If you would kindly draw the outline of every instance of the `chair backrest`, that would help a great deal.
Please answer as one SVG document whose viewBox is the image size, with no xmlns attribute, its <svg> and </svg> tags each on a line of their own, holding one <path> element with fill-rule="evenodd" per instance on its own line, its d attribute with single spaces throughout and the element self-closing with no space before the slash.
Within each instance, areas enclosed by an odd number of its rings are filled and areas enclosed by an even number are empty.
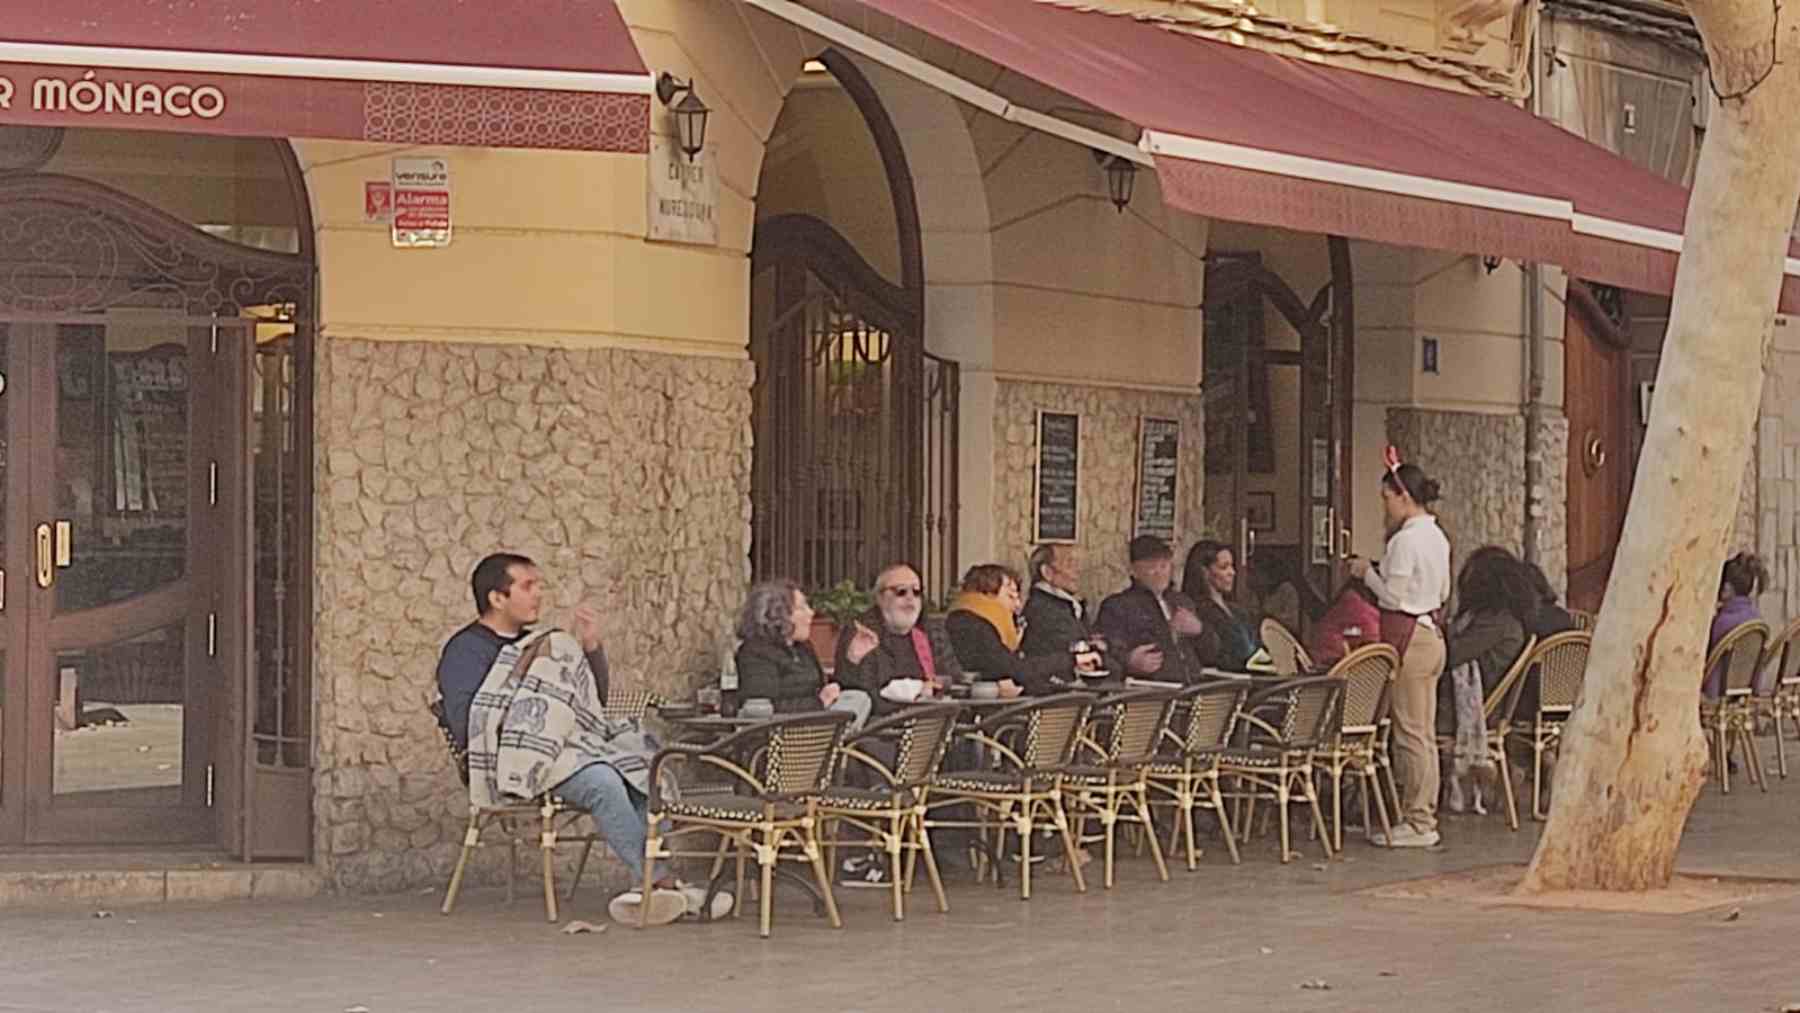
<svg viewBox="0 0 1800 1013">
<path fill-rule="evenodd" d="M 1288 681 L 1265 691 L 1246 703 L 1246 710 L 1254 712 L 1264 703 L 1280 704 L 1281 712 L 1278 727 L 1279 747 L 1294 750 L 1310 750 L 1327 742 L 1336 732 L 1345 685 L 1345 679 L 1327 675 Z"/>
<path fill-rule="evenodd" d="M 1068 764 L 1084 728 L 1094 700 L 1089 693 L 1068 693 L 1039 699 L 1006 709 L 992 718 L 990 723 L 997 733 L 1012 731 L 1011 741 L 1025 772 L 1050 771 Z"/>
<path fill-rule="evenodd" d="M 1597 616 L 1593 613 L 1575 609 L 1568 609 L 1567 611 L 1575 626 L 1575 631 L 1592 632 L 1595 628 L 1597 621 Z"/>
<path fill-rule="evenodd" d="M 1107 750 L 1108 763 L 1129 767 L 1148 763 L 1154 757 L 1174 706 L 1177 692 L 1165 689 L 1144 689 L 1127 691 L 1107 698 L 1099 703 L 1095 709 L 1111 714 L 1111 726 Z"/>
<path fill-rule="evenodd" d="M 1190 754 L 1220 749 L 1230 745 L 1240 711 L 1248 694 L 1248 685 L 1232 682 L 1218 682 L 1199 685 L 1183 690 L 1177 699 L 1187 705 L 1186 724 L 1182 737 L 1184 750 Z"/>
<path fill-rule="evenodd" d="M 1341 732 L 1356 733 L 1373 731 L 1386 716 L 1390 698 L 1389 689 L 1399 667 L 1399 655 L 1393 647 L 1383 642 L 1364 646 L 1351 652 L 1333 666 L 1327 675 L 1344 681 Z"/>
<path fill-rule="evenodd" d="M 1765 651 L 1775 666 L 1770 682 L 1776 688 L 1800 685 L 1800 648 L 1800 618 L 1796 618 L 1787 627 Z"/>
<path fill-rule="evenodd" d="M 956 703 L 940 703 L 909 708 L 893 727 L 899 735 L 893 769 L 898 786 L 911 786 L 924 783 L 936 773 L 946 752 L 961 706 Z"/>
<path fill-rule="evenodd" d="M 1518 656 L 1501 679 L 1487 695 L 1483 704 L 1484 721 L 1490 733 L 1499 731 L 1513 720 L 1538 643 L 1536 636 L 1529 635 Z"/>
<path fill-rule="evenodd" d="M 609 691 L 608 700 L 601 710 L 604 719 L 611 721 L 642 719 L 646 716 L 649 709 L 656 701 L 655 695 L 646 689 L 635 689 L 627 690 L 614 688 Z"/>
<path fill-rule="evenodd" d="M 1733 628 L 1722 638 L 1709 655 L 1705 668 L 1707 674 L 1723 669 L 1722 696 L 1745 696 L 1751 693 L 1756 674 L 1761 671 L 1765 648 L 1771 630 L 1763 621 L 1753 620 Z"/>
<path fill-rule="evenodd" d="M 1584 631 L 1571 631 L 1552 636 L 1539 643 L 1526 663 L 1528 673 L 1526 678 L 1536 677 L 1539 681 L 1539 715 L 1565 714 L 1572 710 L 1579 699 L 1591 646 L 1591 633 Z"/>
<path fill-rule="evenodd" d="M 469 782 L 468 761 L 465 749 L 459 748 L 450 730 L 444 703 L 441 697 L 432 700 L 428 708 L 440 730 L 447 751 L 454 767 L 463 784 L 467 786 Z"/>
<path fill-rule="evenodd" d="M 1311 669 L 1313 662 L 1302 644 L 1287 627 L 1274 618 L 1265 618 L 1260 625 L 1261 640 L 1271 659 L 1276 672 L 1283 675 L 1294 676 Z"/>
<path fill-rule="evenodd" d="M 769 736 L 759 773 L 766 791 L 775 794 L 805 794 L 819 791 L 827 784 L 844 730 L 854 716 L 846 712 L 820 711 L 777 719 L 769 723 Z"/>
</svg>

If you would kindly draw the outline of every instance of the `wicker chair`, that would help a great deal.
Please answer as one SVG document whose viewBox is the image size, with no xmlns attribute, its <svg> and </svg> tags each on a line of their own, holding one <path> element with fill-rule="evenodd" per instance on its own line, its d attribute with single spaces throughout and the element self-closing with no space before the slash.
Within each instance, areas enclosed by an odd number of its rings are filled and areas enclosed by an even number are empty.
<svg viewBox="0 0 1800 1013">
<path fill-rule="evenodd" d="M 1384 832 L 1391 833 L 1392 827 L 1386 799 L 1381 789 L 1381 775 L 1385 772 L 1391 789 L 1394 784 L 1393 769 L 1382 739 L 1391 701 L 1391 688 L 1399 666 L 1399 654 L 1388 644 L 1371 644 L 1350 652 L 1326 674 L 1344 681 L 1339 726 L 1315 752 L 1314 760 L 1331 779 L 1333 803 L 1332 822 L 1332 846 L 1341 853 L 1343 846 L 1343 775 L 1348 772 L 1360 777 L 1364 833 L 1373 837 L 1370 799 L 1383 824 Z M 1398 807 L 1397 789 L 1391 792 Z"/>
<path fill-rule="evenodd" d="M 1701 701 L 1701 722 L 1711 747 L 1713 771 L 1726 795 L 1731 791 L 1729 761 L 1731 753 L 1742 747 L 1749 777 L 1766 793 L 1767 787 L 1753 735 L 1754 721 L 1753 693 L 1756 676 L 1764 669 L 1765 648 L 1770 634 L 1769 626 L 1759 620 L 1741 624 L 1728 632 L 1708 655 L 1705 668 L 1708 679 L 1714 671 L 1723 672 L 1719 698 Z"/>
<path fill-rule="evenodd" d="M 1249 691 L 1239 683 L 1219 682 L 1198 685 L 1181 691 L 1174 702 L 1180 732 L 1165 732 L 1165 739 L 1173 738 L 1174 752 L 1152 763 L 1146 772 L 1153 805 L 1168 805 L 1174 809 L 1175 822 L 1171 824 L 1169 851 L 1175 849 L 1178 832 L 1185 840 L 1188 870 L 1196 870 L 1199 854 L 1194 841 L 1193 810 L 1205 804 L 1214 810 L 1234 865 L 1240 862 L 1236 841 L 1220 788 L 1220 763 L 1223 752 L 1231 746 L 1239 712 Z"/>
<path fill-rule="evenodd" d="M 1766 719 L 1771 722 L 1775 740 L 1779 775 L 1784 779 L 1788 777 L 1783 722 L 1792 722 L 1796 737 L 1800 739 L 1800 619 L 1796 619 L 1765 649 L 1766 661 L 1770 666 L 1768 691 L 1753 698 L 1758 720 Z"/>
<path fill-rule="evenodd" d="M 1281 675 L 1292 677 L 1309 673 L 1315 667 L 1312 659 L 1298 639 L 1285 625 L 1273 618 L 1265 618 L 1260 625 L 1261 640 L 1272 661 L 1275 672 Z"/>
<path fill-rule="evenodd" d="M 503 836 L 509 852 L 506 868 L 507 903 L 514 901 L 518 849 L 521 842 L 528 841 L 540 847 L 546 919 L 554 924 L 559 918 L 553 872 L 554 849 L 560 840 L 565 843 L 583 839 L 582 835 L 563 835 L 562 831 L 586 814 L 566 808 L 562 801 L 547 793 L 536 798 L 494 806 L 478 807 L 470 804 L 462 848 L 452 874 L 441 909 L 443 915 L 451 915 L 460 892 L 469 860 L 481 846 L 483 832 L 492 828 L 498 829 Z M 451 760 L 464 787 L 469 781 L 467 754 L 450 733 L 442 700 L 435 699 L 429 708 L 443 735 Z"/>
<path fill-rule="evenodd" d="M 1095 724 L 1106 729 L 1106 742 L 1098 743 L 1083 735 L 1084 752 L 1065 779 L 1065 803 L 1081 827 L 1090 815 L 1099 821 L 1104 848 L 1103 883 L 1110 890 L 1114 884 L 1117 825 L 1120 821 L 1140 825 L 1162 881 L 1168 881 L 1167 866 L 1156 835 L 1148 791 L 1148 770 L 1161 744 L 1178 693 L 1165 689 L 1141 689 L 1127 691 L 1101 700 L 1094 708 Z"/>
<path fill-rule="evenodd" d="M 714 833 L 737 854 L 738 897 L 742 896 L 746 856 L 753 854 L 760 868 L 760 935 L 766 938 L 770 933 L 774 868 L 784 858 L 809 864 L 832 927 L 842 927 L 823 856 L 819 832 L 819 800 L 831 776 L 843 732 L 853 715 L 832 711 L 819 711 L 785 717 L 751 726 L 709 746 L 673 745 L 659 751 L 651 766 L 643 892 L 648 898 L 653 882 L 655 859 L 673 857 L 664 842 L 689 834 Z M 739 795 L 710 794 L 689 799 L 664 798 L 660 789 L 670 768 L 689 761 L 722 770 L 733 778 Z M 649 905 L 640 906 L 640 927 L 648 916 Z"/>
<path fill-rule="evenodd" d="M 1235 822 L 1247 843 L 1258 799 L 1275 802 L 1278 812 L 1283 863 L 1296 856 L 1291 847 L 1289 805 L 1300 798 L 1310 806 L 1313 824 L 1327 859 L 1333 856 L 1332 840 L 1324 820 L 1314 781 L 1314 756 L 1336 731 L 1346 680 L 1327 675 L 1287 681 L 1260 691 L 1247 700 L 1240 714 L 1239 743 L 1221 754 L 1220 775 L 1235 781 L 1227 795 L 1245 804 L 1245 814 Z"/>
<path fill-rule="evenodd" d="M 1527 661 L 1524 679 L 1538 679 L 1539 704 L 1529 723 L 1511 720 L 1507 727 L 1508 738 L 1530 748 L 1533 756 L 1533 819 L 1542 821 L 1548 816 L 1543 806 L 1543 778 L 1544 756 L 1559 748 L 1564 726 L 1579 699 L 1591 644 L 1591 632 L 1573 631 L 1550 636 L 1538 644 Z"/>
<path fill-rule="evenodd" d="M 1508 828 L 1516 832 L 1520 827 L 1508 749 L 1506 743 L 1516 719 L 1516 711 L 1530 672 L 1541 663 L 1538 639 L 1533 636 L 1528 638 L 1518 658 L 1484 699 L 1483 709 L 1489 758 L 1497 770 L 1505 801 Z"/>
<path fill-rule="evenodd" d="M 1065 775 L 1094 700 L 1088 693 L 1067 693 L 1018 704 L 986 719 L 978 729 L 964 733 L 965 738 L 985 748 L 996 763 L 995 769 L 942 772 L 929 783 L 928 811 L 968 803 L 980 816 L 975 824 L 927 819 L 927 827 L 974 826 L 996 835 L 989 853 L 997 858 L 1005 854 L 1006 835 L 1012 831 L 1019 839 L 1021 900 L 1031 898 L 1031 847 L 1034 833 L 1054 827 L 1061 837 L 1069 871 L 1079 893 L 1087 890 L 1063 800 Z"/>
<path fill-rule="evenodd" d="M 904 919 L 903 883 L 909 887 L 917 858 L 922 857 L 940 912 L 948 912 L 947 900 L 924 821 L 927 788 L 941 766 L 961 705 L 954 702 L 917 706 L 871 724 L 841 747 L 839 775 L 820 798 L 819 815 L 826 823 L 825 837 L 836 847 L 838 831 L 846 825 L 862 833 L 863 839 L 888 855 L 894 915 L 896 922 Z M 846 774 L 855 769 L 870 771 L 881 780 L 876 788 L 859 788 L 844 783 Z M 877 753 L 891 754 L 892 760 L 886 763 Z"/>
</svg>

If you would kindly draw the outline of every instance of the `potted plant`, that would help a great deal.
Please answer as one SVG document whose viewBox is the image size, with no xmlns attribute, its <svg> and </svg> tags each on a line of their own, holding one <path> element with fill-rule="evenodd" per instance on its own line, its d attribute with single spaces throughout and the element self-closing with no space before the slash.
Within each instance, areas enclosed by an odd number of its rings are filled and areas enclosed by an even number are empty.
<svg viewBox="0 0 1800 1013">
<path fill-rule="evenodd" d="M 836 647 L 839 631 L 853 622 L 874 605 L 873 595 L 850 580 L 846 580 L 832 587 L 809 592 L 808 599 L 815 612 L 811 633 L 811 644 L 822 665 L 829 668 L 834 664 Z"/>
</svg>

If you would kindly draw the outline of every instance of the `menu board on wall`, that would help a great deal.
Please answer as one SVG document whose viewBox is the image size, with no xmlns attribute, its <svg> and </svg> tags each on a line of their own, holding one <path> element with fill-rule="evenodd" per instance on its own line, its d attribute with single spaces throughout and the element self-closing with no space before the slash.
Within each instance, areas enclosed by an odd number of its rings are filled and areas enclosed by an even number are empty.
<svg viewBox="0 0 1800 1013">
<path fill-rule="evenodd" d="M 1180 420 L 1143 416 L 1140 421 L 1140 430 L 1134 535 L 1153 535 L 1173 541 L 1178 521 L 1178 488 Z"/>
<path fill-rule="evenodd" d="M 1073 413 L 1039 411 L 1037 419 L 1037 446 L 1034 503 L 1033 542 L 1076 542 L 1078 535 L 1080 415 Z"/>
</svg>

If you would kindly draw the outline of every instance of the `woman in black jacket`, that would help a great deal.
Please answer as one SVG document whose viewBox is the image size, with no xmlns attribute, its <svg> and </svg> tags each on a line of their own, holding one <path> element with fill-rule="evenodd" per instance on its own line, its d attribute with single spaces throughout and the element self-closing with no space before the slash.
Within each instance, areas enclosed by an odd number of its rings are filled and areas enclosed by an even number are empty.
<svg viewBox="0 0 1800 1013">
<path fill-rule="evenodd" d="M 963 671 L 977 673 L 984 680 L 1002 682 L 1002 695 L 1048 695 L 1058 690 L 1055 680 L 1072 676 L 1078 666 L 1084 670 L 1099 669 L 1099 654 L 1050 653 L 1029 658 L 1021 653 L 1022 632 L 1016 618 L 1021 606 L 1019 580 L 1009 569 L 994 563 L 974 566 L 965 574 L 960 590 L 946 619 L 946 632 Z"/>
<path fill-rule="evenodd" d="M 836 681 L 828 681 L 809 641 L 814 614 L 803 592 L 791 581 L 770 581 L 753 586 L 739 619 L 738 632 L 741 642 L 735 654 L 740 699 L 767 698 L 778 714 L 827 709 L 846 711 L 855 715 L 851 728 L 858 728 L 867 719 L 873 700 L 862 690 L 843 690 Z"/>
</svg>

